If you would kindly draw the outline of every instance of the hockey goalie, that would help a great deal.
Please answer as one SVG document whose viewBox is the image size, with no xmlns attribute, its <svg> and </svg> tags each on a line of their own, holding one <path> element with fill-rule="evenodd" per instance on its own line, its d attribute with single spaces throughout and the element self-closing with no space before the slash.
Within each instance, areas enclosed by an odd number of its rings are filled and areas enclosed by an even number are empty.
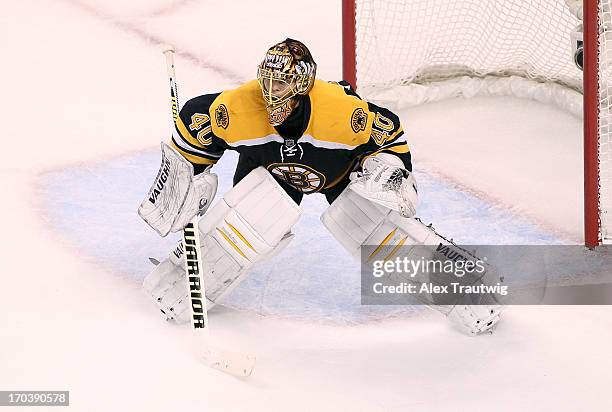
<svg viewBox="0 0 612 412">
<path fill-rule="evenodd" d="M 139 208 L 139 215 L 162 236 L 181 230 L 196 215 L 202 216 L 199 223 L 207 301 L 211 306 L 219 302 L 247 276 L 252 265 L 279 253 L 293 239 L 292 228 L 301 216 L 300 202 L 305 194 L 319 193 L 325 196 L 330 205 L 321 218 L 324 226 L 347 251 L 358 259 L 363 245 L 397 246 L 450 243 L 414 217 L 418 201 L 417 185 L 412 170 L 411 155 L 398 116 L 386 109 L 361 99 L 347 82 L 333 83 L 315 79 L 317 65 L 307 47 L 299 41 L 287 39 L 269 48 L 257 69 L 257 78 L 235 89 L 196 97 L 188 101 L 180 111 L 170 144 L 162 144 L 162 165 L 153 186 Z M 180 245 L 145 278 L 144 287 L 166 319 L 181 323 L 189 321 L 190 310 Z M 475 305 L 454 303 L 440 310 L 462 330 L 473 335 L 490 330 L 499 319 L 500 305 Z M 217 190 L 217 177 L 211 170 L 226 150 L 238 151 L 239 158 L 233 180 L 234 186 L 208 211 Z"/>
</svg>

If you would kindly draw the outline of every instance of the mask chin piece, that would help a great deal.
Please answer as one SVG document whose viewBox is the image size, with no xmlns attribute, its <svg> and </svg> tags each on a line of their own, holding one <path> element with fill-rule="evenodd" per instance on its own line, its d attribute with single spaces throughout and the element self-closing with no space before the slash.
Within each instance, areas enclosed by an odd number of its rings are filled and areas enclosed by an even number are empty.
<svg viewBox="0 0 612 412">
<path fill-rule="evenodd" d="M 280 125 L 289 117 L 293 110 L 293 104 L 292 99 L 290 99 L 280 105 L 273 107 L 267 105 L 268 119 L 269 123 L 273 126 L 277 126 Z"/>
</svg>

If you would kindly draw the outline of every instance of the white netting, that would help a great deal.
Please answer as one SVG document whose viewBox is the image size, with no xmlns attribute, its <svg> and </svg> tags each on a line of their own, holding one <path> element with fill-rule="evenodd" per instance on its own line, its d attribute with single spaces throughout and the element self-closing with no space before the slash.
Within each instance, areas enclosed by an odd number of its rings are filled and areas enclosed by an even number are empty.
<svg viewBox="0 0 612 412">
<path fill-rule="evenodd" d="M 357 67 L 357 85 L 360 93 L 368 98 L 397 108 L 457 96 L 470 97 L 476 95 L 513 95 L 557 105 L 578 116 L 582 116 L 582 71 L 577 68 L 573 60 L 571 34 L 581 22 L 570 10 L 564 0 L 356 0 Z M 608 96 L 612 96 L 612 63 L 612 31 L 605 30 L 610 18 L 610 0 L 601 0 L 600 27 L 600 143 L 601 187 L 600 194 L 602 233 L 612 240 L 612 112 Z"/>
</svg>

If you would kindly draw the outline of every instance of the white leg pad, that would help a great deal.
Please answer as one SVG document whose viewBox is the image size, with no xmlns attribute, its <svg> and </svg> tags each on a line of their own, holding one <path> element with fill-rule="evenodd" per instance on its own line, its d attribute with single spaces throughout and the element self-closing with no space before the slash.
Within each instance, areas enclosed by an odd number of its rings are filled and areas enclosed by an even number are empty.
<svg viewBox="0 0 612 412">
<path fill-rule="evenodd" d="M 359 260 L 362 246 L 379 244 L 390 234 L 395 230 L 394 235 L 388 240 L 389 244 L 395 244 L 405 237 L 407 245 L 434 245 L 439 243 L 450 244 L 447 240 L 439 236 L 433 230 L 416 219 L 402 217 L 399 213 L 364 198 L 351 190 L 345 190 L 321 216 L 321 221 L 339 243 L 354 257 Z"/>
<path fill-rule="evenodd" d="M 301 209 L 262 166 L 251 172 L 233 188 L 200 219 L 199 226 L 202 247 L 203 271 L 207 299 L 212 306 L 242 281 L 246 272 L 257 262 L 270 257 L 286 246 L 293 237 L 290 230 L 300 217 Z M 181 273 L 184 281 L 184 260 L 180 245 L 167 259 L 175 266 L 170 274 L 165 260 L 145 280 L 144 286 L 151 294 L 168 318 L 179 320 L 173 313 L 182 313 L 187 301 L 177 300 L 176 295 L 187 296 L 187 282 L 176 282 L 177 273 Z M 180 293 L 172 290 L 172 287 L 159 287 L 165 278 L 173 282 L 174 288 L 180 288 Z M 172 307 L 162 307 L 159 302 L 173 303 Z M 165 276 L 155 272 L 162 270 Z M 160 296 L 160 291 L 164 292 L 165 296 Z"/>
<path fill-rule="evenodd" d="M 374 203 L 364 198 L 353 191 L 346 189 L 321 216 L 321 221 L 339 243 L 358 261 L 362 261 L 361 248 L 365 245 L 386 245 L 385 249 L 375 249 L 370 256 L 363 256 L 364 261 L 371 258 L 385 259 L 385 252 L 400 244 L 408 246 L 423 245 L 448 245 L 459 250 L 463 250 L 438 234 L 434 229 L 413 218 L 405 218 L 397 212 Z M 485 305 L 436 305 L 431 302 L 426 302 L 429 306 L 445 314 L 455 325 L 468 334 L 475 335 L 491 329 L 499 319 L 501 308 L 499 304 Z M 489 268 L 480 281 L 485 284 L 494 284 L 501 280 L 494 271 Z M 408 256 L 410 252 L 407 247 L 404 251 L 404 256 Z M 491 302 L 496 303 L 493 298 Z"/>
</svg>

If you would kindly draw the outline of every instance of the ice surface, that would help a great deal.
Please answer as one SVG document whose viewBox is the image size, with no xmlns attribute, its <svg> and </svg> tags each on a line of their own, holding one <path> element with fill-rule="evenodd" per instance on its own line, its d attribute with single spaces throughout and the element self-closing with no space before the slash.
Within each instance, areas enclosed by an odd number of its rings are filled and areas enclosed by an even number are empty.
<svg viewBox="0 0 612 412">
<path fill-rule="evenodd" d="M 135 212 L 157 171 L 160 155 L 158 149 L 137 155 L 124 156 L 85 167 L 74 167 L 42 176 L 39 185 L 50 225 L 65 235 L 86 254 L 95 256 L 100 265 L 124 273 L 140 282 L 152 267 L 147 257 L 165 258 L 181 236 L 178 234 L 162 239 L 144 224 Z M 283 253 L 255 267 L 244 282 L 226 298 L 225 305 L 262 314 L 332 321 L 342 323 L 415 311 L 411 308 L 383 308 L 360 306 L 360 282 L 359 267 L 323 227 L 318 219 L 328 205 L 322 195 L 306 196 L 302 205 L 304 213 L 294 231 L 297 236 Z M 425 172 L 416 172 L 423 200 L 419 208 L 419 216 L 426 222 L 433 222 L 438 230 L 461 244 L 471 245 L 502 244 L 562 244 L 561 240 L 520 216 L 483 200 Z M 213 170 L 220 176 L 219 194 L 225 193 L 230 187 L 237 157 L 234 152 L 228 152 Z"/>
<path fill-rule="evenodd" d="M 209 317 L 218 343 L 231 349 L 247 348 L 258 355 L 258 366 L 249 381 L 237 380 L 201 366 L 190 351 L 190 330 L 162 323 L 136 281 L 145 273 L 148 254 L 164 255 L 170 244 L 158 241 L 134 213 L 158 166 L 157 145 L 169 133 L 168 87 L 159 42 L 176 44 L 180 98 L 227 87 L 252 77 L 261 54 L 270 43 L 289 36 L 304 40 L 313 50 L 321 78 L 337 80 L 340 75 L 340 5 L 321 0 L 309 2 L 247 1 L 220 2 L 179 0 L 136 2 L 69 0 L 54 2 L 25 1 L 4 3 L 0 21 L 0 39 L 3 49 L 3 160 L 0 166 L 3 193 L 0 208 L 5 234 L 0 262 L 0 389 L 70 389 L 72 409 L 79 411 L 400 410 L 609 410 L 612 405 L 607 395 L 612 359 L 609 355 L 612 313 L 608 307 L 509 307 L 495 334 L 472 339 L 456 332 L 435 313 L 405 309 L 390 318 L 357 307 L 351 291 L 356 281 L 344 267 L 350 263 L 317 224 L 325 202 L 312 197 L 303 203 L 307 210 L 292 247 L 270 264 L 261 266 L 230 299 L 237 309 L 219 308 Z M 504 101 L 485 101 L 470 116 L 446 102 L 401 114 L 418 166 L 423 195 L 422 218 L 434 220 L 440 231 L 467 242 L 494 238 L 510 242 L 571 242 L 580 240 L 578 122 L 545 108 Z M 304 250 L 329 253 L 330 259 L 315 270 Z M 507 154 L 492 149 L 491 139 L 525 149 Z M 522 161 L 521 167 L 498 167 L 509 158 Z M 477 163 L 460 162 L 483 150 Z M 555 138 L 555 151 L 543 155 Z"/>
</svg>

